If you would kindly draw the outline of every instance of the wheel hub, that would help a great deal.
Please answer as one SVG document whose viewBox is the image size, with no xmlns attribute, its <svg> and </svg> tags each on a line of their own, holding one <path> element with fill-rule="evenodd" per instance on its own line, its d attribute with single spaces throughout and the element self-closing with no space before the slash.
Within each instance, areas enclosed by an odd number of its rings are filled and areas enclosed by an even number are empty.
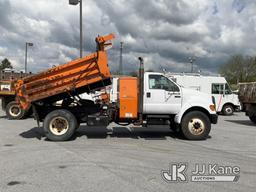
<svg viewBox="0 0 256 192">
<path fill-rule="evenodd" d="M 231 108 L 226 108 L 226 112 L 229 113 L 233 112 L 232 111 Z"/>
<path fill-rule="evenodd" d="M 9 111 L 11 115 L 15 117 L 19 115 L 21 113 L 21 109 L 16 105 L 13 105 L 10 109 Z"/>
<path fill-rule="evenodd" d="M 192 118 L 194 119 L 191 119 L 188 125 L 189 131 L 194 135 L 199 135 L 203 133 L 205 129 L 205 125 L 203 121 L 202 120 L 197 118 Z"/>
<path fill-rule="evenodd" d="M 56 117 L 52 119 L 50 123 L 50 130 L 53 134 L 57 135 L 61 135 L 65 134 L 68 130 L 69 126 L 67 119 L 66 119 L 62 117 Z"/>
</svg>

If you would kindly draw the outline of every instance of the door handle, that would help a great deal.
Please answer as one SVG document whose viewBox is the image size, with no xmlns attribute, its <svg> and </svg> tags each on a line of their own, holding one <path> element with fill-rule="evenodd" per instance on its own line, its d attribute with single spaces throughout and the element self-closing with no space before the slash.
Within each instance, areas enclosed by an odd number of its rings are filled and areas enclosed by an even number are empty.
<svg viewBox="0 0 256 192">
<path fill-rule="evenodd" d="M 151 93 L 149 92 L 146 93 L 147 98 L 150 98 L 151 97 Z"/>
<path fill-rule="evenodd" d="M 181 98 L 181 96 L 180 95 L 176 95 L 175 98 Z"/>
<path fill-rule="evenodd" d="M 168 95 L 171 95 L 180 96 L 180 93 L 178 92 L 168 92 Z"/>
</svg>

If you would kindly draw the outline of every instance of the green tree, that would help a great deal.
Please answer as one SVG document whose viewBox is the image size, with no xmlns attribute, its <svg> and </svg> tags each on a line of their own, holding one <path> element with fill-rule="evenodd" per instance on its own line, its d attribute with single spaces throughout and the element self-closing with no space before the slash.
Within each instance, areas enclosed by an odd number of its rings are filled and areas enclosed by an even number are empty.
<svg viewBox="0 0 256 192">
<path fill-rule="evenodd" d="M 133 77 L 137 77 L 138 76 L 138 72 L 136 71 L 131 71 L 131 73 L 130 71 L 128 75 Z"/>
<path fill-rule="evenodd" d="M 250 56 L 245 57 L 242 55 L 239 54 L 231 56 L 229 60 L 221 66 L 219 71 L 221 75 L 225 77 L 230 84 L 237 84 L 238 82 L 255 81 L 256 79 L 256 57 L 248 57 Z"/>
<path fill-rule="evenodd" d="M 11 68 L 12 70 L 13 66 L 12 67 L 11 63 L 6 57 L 5 59 L 1 61 L 0 66 L 0 70 L 3 70 L 7 68 Z"/>
</svg>

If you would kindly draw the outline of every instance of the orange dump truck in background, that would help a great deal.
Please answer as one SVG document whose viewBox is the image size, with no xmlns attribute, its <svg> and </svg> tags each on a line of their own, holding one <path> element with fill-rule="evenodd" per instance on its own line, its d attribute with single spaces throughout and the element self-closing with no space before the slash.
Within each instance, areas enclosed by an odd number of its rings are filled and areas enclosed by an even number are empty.
<svg viewBox="0 0 256 192">
<path fill-rule="evenodd" d="M 30 113 L 28 112 L 27 112 L 18 105 L 15 100 L 16 95 L 15 94 L 15 84 L 16 80 L 10 78 L 9 80 L 5 79 L 4 80 L 0 80 L 0 98 L 1 102 L 2 110 L 4 110 L 8 119 L 21 119 L 28 115 Z M 29 111 L 28 109 L 27 111 Z"/>
</svg>

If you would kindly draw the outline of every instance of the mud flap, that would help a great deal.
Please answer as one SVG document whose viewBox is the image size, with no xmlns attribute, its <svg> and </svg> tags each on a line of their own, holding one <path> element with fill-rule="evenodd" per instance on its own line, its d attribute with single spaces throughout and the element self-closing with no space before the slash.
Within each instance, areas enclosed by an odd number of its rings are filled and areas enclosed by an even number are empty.
<svg viewBox="0 0 256 192">
<path fill-rule="evenodd" d="M 35 120 L 37 121 L 37 125 L 39 129 L 40 127 L 40 125 L 39 116 L 37 112 L 36 108 L 34 104 L 32 104 L 33 115 Z"/>
</svg>

